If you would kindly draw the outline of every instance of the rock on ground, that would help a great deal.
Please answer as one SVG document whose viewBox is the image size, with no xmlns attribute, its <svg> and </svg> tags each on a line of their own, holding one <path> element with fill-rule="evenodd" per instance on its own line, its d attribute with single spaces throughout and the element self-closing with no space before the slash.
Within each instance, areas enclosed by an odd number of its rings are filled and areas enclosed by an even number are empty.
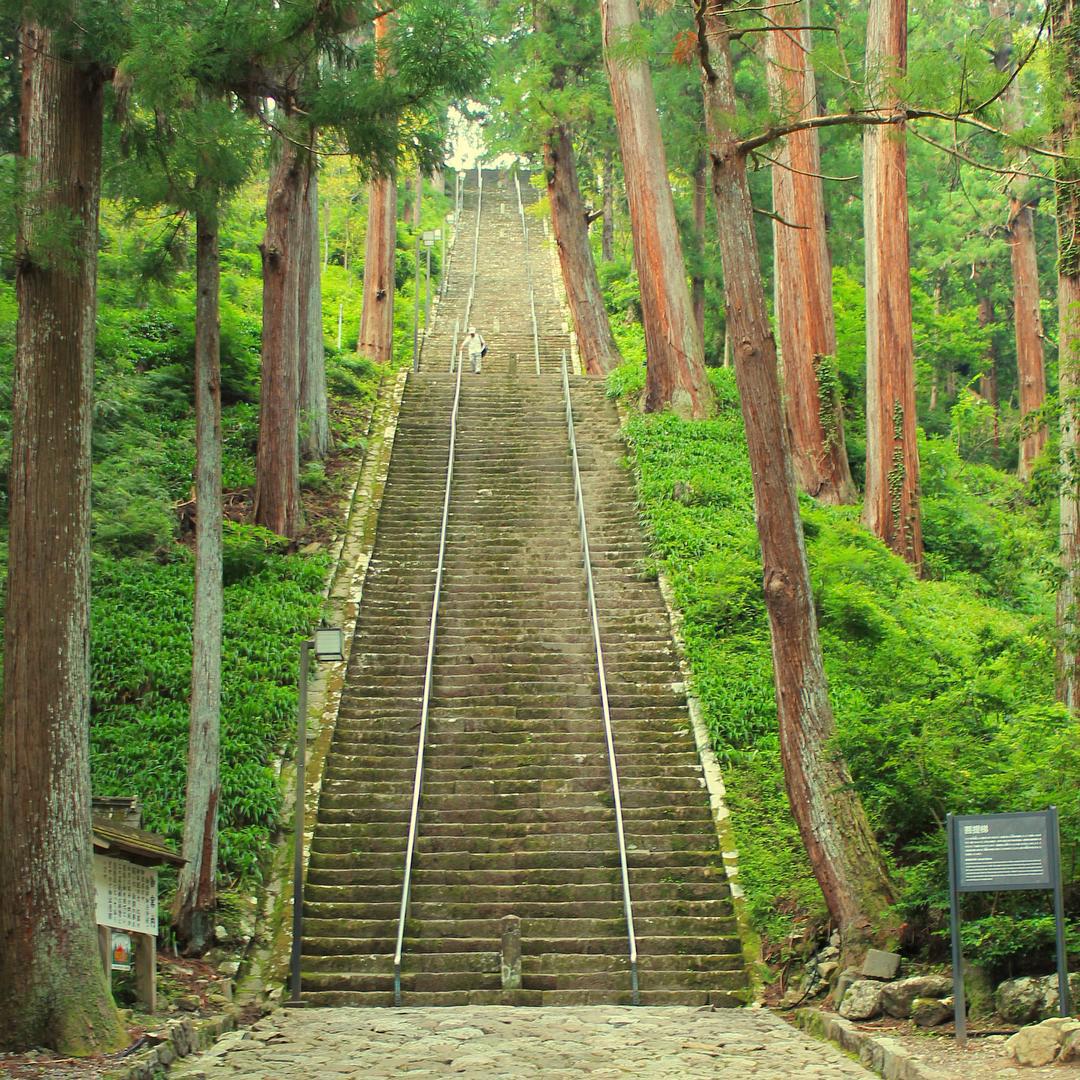
<svg viewBox="0 0 1080 1080">
<path fill-rule="evenodd" d="M 882 984 L 871 980 L 860 980 L 851 984 L 845 993 L 838 1009 L 839 1014 L 846 1019 L 855 1020 L 866 1020 L 877 1016 L 881 1013 Z"/>
<path fill-rule="evenodd" d="M 910 1018 L 914 1001 L 919 998 L 943 998 L 948 996 L 952 989 L 952 979 L 947 975 L 919 975 L 888 983 L 882 986 L 881 1003 L 883 1010 L 891 1016 L 898 1018 Z"/>
</svg>

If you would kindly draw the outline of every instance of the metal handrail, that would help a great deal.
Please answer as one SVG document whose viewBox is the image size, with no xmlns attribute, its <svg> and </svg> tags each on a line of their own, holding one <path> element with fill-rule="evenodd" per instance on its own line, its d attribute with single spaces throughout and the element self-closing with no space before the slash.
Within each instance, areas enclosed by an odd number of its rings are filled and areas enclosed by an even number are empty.
<svg viewBox="0 0 1080 1080">
<path fill-rule="evenodd" d="M 521 190 L 517 172 L 515 168 L 514 179 L 517 195 L 518 205 L 524 238 L 525 256 L 532 322 L 536 375 L 541 375 L 538 324 L 536 310 L 528 227 L 521 195 Z"/>
<path fill-rule="evenodd" d="M 474 241 L 472 265 L 469 290 L 467 296 L 464 320 L 461 324 L 462 333 L 467 333 L 467 329 L 470 323 L 471 313 L 474 300 L 478 260 L 480 225 L 482 206 L 483 178 L 481 164 L 477 163 L 477 182 L 478 192 L 474 233 Z M 455 367 L 458 346 L 456 332 L 452 347 L 449 370 L 452 374 Z M 464 195 L 462 192 L 462 207 Z"/>
<path fill-rule="evenodd" d="M 455 319 L 450 358 L 449 372 L 453 375 L 455 368 L 455 361 L 456 357 L 458 340 L 460 331 L 460 317 L 456 317 Z"/>
<path fill-rule="evenodd" d="M 470 287 L 467 299 L 463 329 L 466 333 L 470 322 L 472 307 L 474 301 L 478 260 L 480 225 L 482 209 L 483 183 L 482 166 L 478 161 L 477 166 L 477 183 L 478 191 L 474 237 L 474 246 Z"/>
<path fill-rule="evenodd" d="M 447 469 L 433 600 L 429 628 L 417 755 L 412 796 L 402 890 L 394 957 L 394 998 L 396 1007 L 401 1005 L 401 970 L 404 941 L 411 891 L 411 881 L 418 827 L 433 676 L 433 668 L 441 588 L 445 564 L 446 542 L 456 443 L 463 364 L 458 364 L 453 405 L 451 414 Z M 475 283 L 482 189 L 482 172 L 478 181 L 477 227 L 474 239 L 473 272 L 469 295 L 469 308 L 471 306 Z"/>
<path fill-rule="evenodd" d="M 622 882 L 623 902 L 628 935 L 632 999 L 634 1005 L 639 1004 L 638 955 L 629 883 L 628 863 L 617 765 L 612 728 L 606 676 L 596 600 L 573 415 L 565 349 L 560 360 L 579 525 L 581 537 L 583 563 L 585 571 L 589 609 L 597 666 L 615 816 Z"/>
</svg>

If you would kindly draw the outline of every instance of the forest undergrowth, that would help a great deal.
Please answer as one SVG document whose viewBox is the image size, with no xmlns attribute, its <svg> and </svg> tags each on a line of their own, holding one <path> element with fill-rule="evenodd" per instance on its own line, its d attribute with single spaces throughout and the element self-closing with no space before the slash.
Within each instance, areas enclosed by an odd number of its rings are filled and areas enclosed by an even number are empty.
<svg viewBox="0 0 1080 1080">
<path fill-rule="evenodd" d="M 965 462 L 949 438 L 920 440 L 928 578 L 923 580 L 861 525 L 859 506 L 830 508 L 803 497 L 802 515 L 837 734 L 836 738 L 895 872 L 907 949 L 933 961 L 947 957 L 948 899 L 944 822 L 945 814 L 1059 808 L 1070 916 L 1070 952 L 1080 951 L 1080 923 L 1076 906 L 1080 820 L 1075 781 L 1080 765 L 1074 722 L 1054 699 L 1054 527 L 1051 511 L 1012 477 L 988 465 Z M 749 915 L 776 960 L 822 936 L 826 912 L 787 803 L 779 755 L 771 660 L 748 461 L 736 387 L 730 370 L 712 370 L 720 405 L 716 419 L 694 423 L 632 411 L 625 430 L 637 476 L 640 514 L 651 538 L 655 571 L 667 574 L 682 614 L 692 681 L 725 774 Z M 964 953 L 1001 975 L 1052 969 L 1053 925 L 1047 893 L 1007 893 L 965 897 Z M 645 378 L 640 362 L 628 362 L 609 378 L 609 393 L 635 401 Z"/>
</svg>

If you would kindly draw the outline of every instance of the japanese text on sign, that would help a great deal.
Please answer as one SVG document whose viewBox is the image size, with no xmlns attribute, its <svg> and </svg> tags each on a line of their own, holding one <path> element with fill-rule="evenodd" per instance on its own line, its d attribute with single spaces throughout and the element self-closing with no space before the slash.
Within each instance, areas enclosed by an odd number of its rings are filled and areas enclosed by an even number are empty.
<svg viewBox="0 0 1080 1080">
<path fill-rule="evenodd" d="M 94 855 L 94 868 L 96 908 L 96 922 L 101 925 L 131 932 L 156 936 L 158 931 L 157 869 L 138 866 L 123 860 Z"/>
</svg>

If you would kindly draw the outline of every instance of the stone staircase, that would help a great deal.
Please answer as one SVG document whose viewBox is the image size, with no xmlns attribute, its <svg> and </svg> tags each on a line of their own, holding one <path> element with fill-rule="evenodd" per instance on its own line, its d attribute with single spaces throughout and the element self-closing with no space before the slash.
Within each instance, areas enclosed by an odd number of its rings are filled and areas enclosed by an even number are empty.
<svg viewBox="0 0 1080 1080">
<path fill-rule="evenodd" d="M 478 313 L 481 295 L 493 313 L 501 270 L 483 262 L 478 280 L 476 321 L 492 345 L 482 375 L 463 379 L 424 785 L 402 977 L 404 1005 L 630 1003 L 630 978 L 614 815 L 569 458 L 560 378 L 502 360 Z M 442 505 L 453 378 L 441 367 L 409 377 L 341 708 L 322 790 L 305 891 L 302 993 L 313 1005 L 393 1004 L 392 968 Z M 740 1004 L 745 983 L 741 950 L 662 598 L 642 573 L 646 554 L 614 408 L 594 380 L 574 379 L 572 388 L 619 771 L 644 1004 Z M 500 946 L 503 916 L 521 918 L 522 989 L 502 989 Z M 500 228 L 498 205 L 486 180 L 481 236 Z M 455 312 L 453 291 L 440 307 L 440 324 Z M 500 291 L 520 309 L 518 283 Z M 544 310 L 545 326 L 555 321 L 553 293 Z M 547 259 L 537 243 L 533 260 Z"/>
<path fill-rule="evenodd" d="M 536 374 L 536 355 L 528 290 L 528 268 L 531 263 L 536 304 L 541 373 L 555 375 L 559 372 L 562 352 L 570 350 L 570 339 L 552 279 L 552 265 L 545 246 L 543 224 L 529 214 L 529 255 L 527 259 L 513 173 L 500 170 L 484 170 L 477 281 L 470 323 L 475 325 L 489 348 L 482 367 L 494 373 Z M 449 371 L 456 317 L 463 323 L 470 282 L 477 207 L 476 172 L 470 172 L 467 179 L 447 291 L 421 345 L 421 369 L 425 371 Z M 527 211 L 540 197 L 523 172 L 519 173 L 522 201 Z"/>
</svg>

